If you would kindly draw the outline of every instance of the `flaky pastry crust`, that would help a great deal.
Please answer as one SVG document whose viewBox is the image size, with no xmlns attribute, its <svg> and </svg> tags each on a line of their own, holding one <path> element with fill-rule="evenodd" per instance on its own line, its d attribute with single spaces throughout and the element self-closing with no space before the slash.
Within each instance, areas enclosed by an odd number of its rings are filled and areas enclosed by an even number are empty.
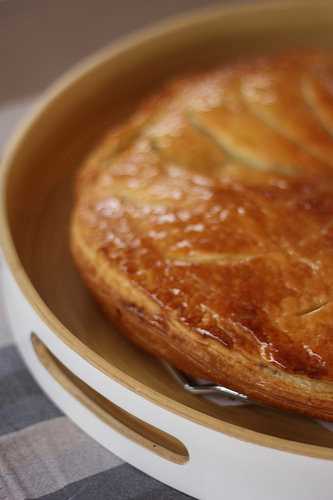
<svg viewBox="0 0 333 500">
<path fill-rule="evenodd" d="M 227 65 L 204 73 L 173 80 L 144 102 L 123 125 L 110 131 L 86 160 L 80 171 L 76 187 L 76 198 L 71 225 L 71 247 L 74 258 L 85 281 L 110 317 L 131 340 L 154 355 L 165 359 L 189 374 L 223 384 L 264 403 L 333 421 L 333 194 L 333 59 L 330 53 L 312 50 L 286 53 Z"/>
</svg>

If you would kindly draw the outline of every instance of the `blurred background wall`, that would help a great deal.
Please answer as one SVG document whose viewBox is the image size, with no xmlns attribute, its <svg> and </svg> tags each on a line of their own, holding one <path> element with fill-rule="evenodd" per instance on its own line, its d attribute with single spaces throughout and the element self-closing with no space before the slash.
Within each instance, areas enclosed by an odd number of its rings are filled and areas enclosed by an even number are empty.
<svg viewBox="0 0 333 500">
<path fill-rule="evenodd" d="M 57 77 L 77 61 L 111 42 L 120 36 L 172 15 L 194 8 L 205 7 L 214 4 L 233 4 L 238 2 L 226 0 L 218 2 L 210 0 L 0 0 L 0 151 L 17 121 L 30 105 L 33 98 L 38 95 Z"/>
</svg>

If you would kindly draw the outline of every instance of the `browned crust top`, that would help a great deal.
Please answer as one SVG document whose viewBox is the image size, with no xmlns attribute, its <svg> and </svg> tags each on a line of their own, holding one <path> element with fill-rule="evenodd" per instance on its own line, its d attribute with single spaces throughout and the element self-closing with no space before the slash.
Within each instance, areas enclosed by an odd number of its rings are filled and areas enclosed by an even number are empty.
<svg viewBox="0 0 333 500">
<path fill-rule="evenodd" d="M 207 73 L 173 81 L 141 106 L 124 126 L 109 133 L 87 160 L 78 180 L 76 209 L 73 221 L 78 235 L 93 255 L 101 255 L 154 303 L 200 336 L 208 337 L 222 344 L 227 349 L 284 372 L 327 381 L 333 380 L 333 180 L 333 59 L 330 53 L 310 51 L 284 54 L 226 66 Z"/>
</svg>

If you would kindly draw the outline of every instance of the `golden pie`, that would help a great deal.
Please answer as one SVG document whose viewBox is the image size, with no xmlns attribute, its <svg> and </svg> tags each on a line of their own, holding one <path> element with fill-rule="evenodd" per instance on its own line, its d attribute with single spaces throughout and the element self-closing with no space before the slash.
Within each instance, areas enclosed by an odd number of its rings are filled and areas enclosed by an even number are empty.
<svg viewBox="0 0 333 500">
<path fill-rule="evenodd" d="M 192 375 L 223 384 L 261 402 L 333 421 L 333 56 L 326 51 L 312 50 L 283 53 L 230 64 L 202 73 L 179 78 L 170 82 L 143 102 L 124 124 L 110 131 L 84 162 L 77 179 L 75 204 L 71 225 L 71 248 L 82 277 L 110 317 L 131 340 L 144 349 Z"/>
</svg>

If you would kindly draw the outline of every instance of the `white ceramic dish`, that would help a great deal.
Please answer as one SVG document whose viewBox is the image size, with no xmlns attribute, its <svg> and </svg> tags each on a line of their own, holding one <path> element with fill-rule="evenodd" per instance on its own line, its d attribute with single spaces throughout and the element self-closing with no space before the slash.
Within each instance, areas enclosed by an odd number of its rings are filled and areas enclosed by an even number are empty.
<svg viewBox="0 0 333 500">
<path fill-rule="evenodd" d="M 158 479 L 197 498 L 210 500 L 230 497 L 259 500 L 288 498 L 310 500 L 330 500 L 333 468 L 333 434 L 310 419 L 254 406 L 220 407 L 183 391 L 157 361 L 134 348 L 107 323 L 84 288 L 74 268 L 68 250 L 67 235 L 73 177 L 81 159 L 105 127 L 120 120 L 142 96 L 168 76 L 241 53 L 245 54 L 290 45 L 318 45 L 333 46 L 333 4 L 329 2 L 309 3 L 270 4 L 204 11 L 163 25 L 130 38 L 98 55 L 75 69 L 56 84 L 13 139 L 6 152 L 2 172 L 1 238 L 5 261 L 3 283 L 9 320 L 22 355 L 41 387 L 84 431 L 125 460 Z"/>
</svg>

